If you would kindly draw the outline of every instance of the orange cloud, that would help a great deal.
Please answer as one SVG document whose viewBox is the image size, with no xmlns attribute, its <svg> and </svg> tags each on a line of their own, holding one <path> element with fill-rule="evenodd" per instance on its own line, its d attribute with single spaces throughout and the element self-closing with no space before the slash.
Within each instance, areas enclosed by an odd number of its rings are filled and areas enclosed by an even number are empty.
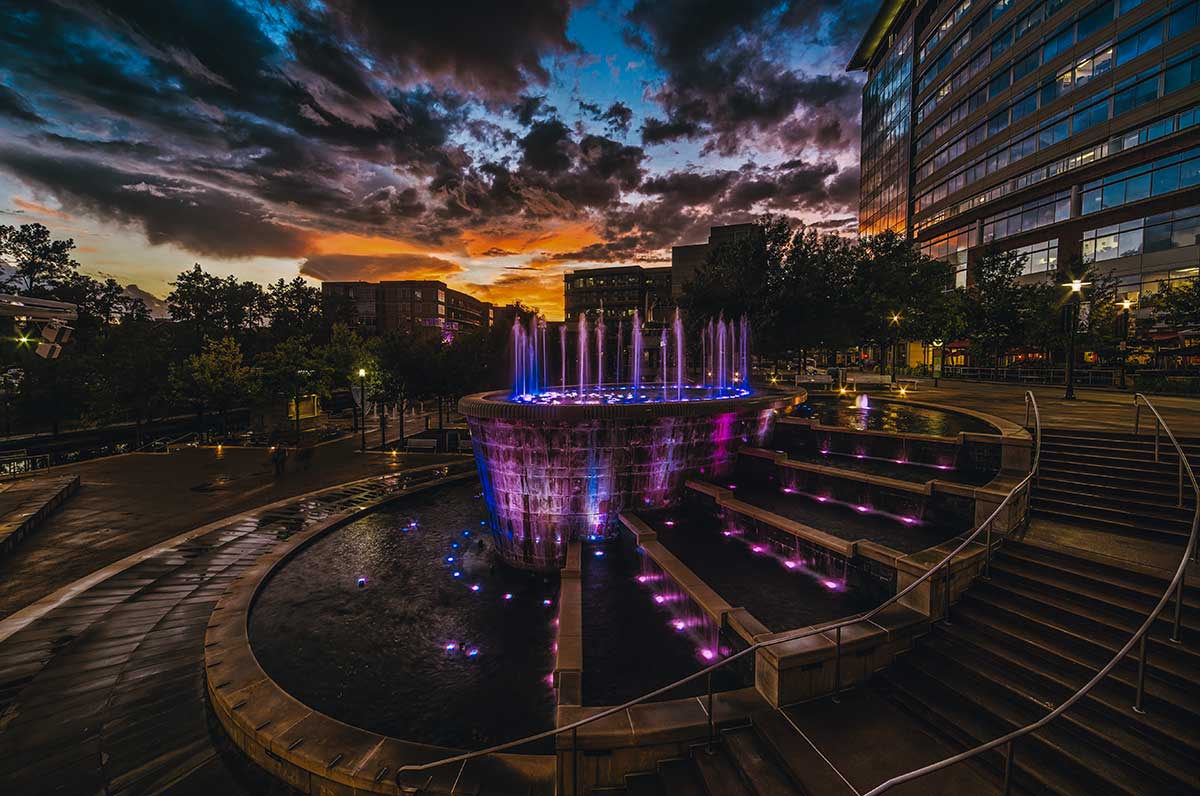
<svg viewBox="0 0 1200 796">
<path fill-rule="evenodd" d="M 475 257 L 494 256 L 498 254 L 551 253 L 561 253 L 579 250 L 585 246 L 603 242 L 589 224 L 565 221 L 551 224 L 537 231 L 493 230 L 465 231 L 461 236 L 468 255 Z"/>
<path fill-rule="evenodd" d="M 372 256 L 402 254 L 424 253 L 428 247 L 417 247 L 399 240 L 376 236 L 363 236 L 346 233 L 330 233 L 315 236 L 312 242 L 313 254 L 328 255 L 336 254 L 341 255 Z"/>
<path fill-rule="evenodd" d="M 515 299 L 538 308 L 544 315 L 553 320 L 562 319 L 564 310 L 563 280 L 560 272 L 518 272 L 504 272 L 490 284 L 466 283 L 454 286 L 482 300 L 489 301 L 499 305 L 511 304 Z"/>
<path fill-rule="evenodd" d="M 64 212 L 43 206 L 34 202 L 15 196 L 10 199 L 15 206 L 27 212 L 48 217 L 66 221 L 71 220 L 71 216 Z"/>
<path fill-rule="evenodd" d="M 417 279 L 422 280 L 445 280 L 447 276 L 461 272 L 462 268 L 457 263 L 422 253 L 412 253 L 361 255 L 336 253 L 338 254 L 314 254 L 303 261 L 299 269 L 301 274 L 323 281 L 369 281 Z"/>
</svg>

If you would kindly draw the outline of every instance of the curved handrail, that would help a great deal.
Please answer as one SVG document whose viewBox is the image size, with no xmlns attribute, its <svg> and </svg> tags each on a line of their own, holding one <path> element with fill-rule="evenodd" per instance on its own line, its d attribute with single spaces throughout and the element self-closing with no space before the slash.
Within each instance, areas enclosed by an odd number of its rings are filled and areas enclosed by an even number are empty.
<svg viewBox="0 0 1200 796">
<path fill-rule="evenodd" d="M 1022 489 L 1029 485 L 1039 466 L 1041 445 L 1040 416 L 1036 400 L 1031 391 L 1025 393 L 1026 411 L 1032 406 L 1035 423 L 1034 457 L 1030 471 L 1006 495 L 986 519 L 957 546 L 940 561 L 903 589 L 876 607 L 864 613 L 786 634 L 779 638 L 758 642 L 720 661 L 658 689 L 574 722 L 523 738 L 496 745 L 486 749 L 469 752 L 426 763 L 405 765 L 397 768 L 397 777 L 404 773 L 425 771 L 503 752 L 568 732 L 575 732 L 581 727 L 602 719 L 659 696 L 703 677 L 710 676 L 713 672 L 761 649 L 829 631 L 836 631 L 839 647 L 841 642 L 841 629 L 855 623 L 869 620 L 904 597 L 938 572 L 948 571 L 951 561 L 986 530 L 987 538 L 986 554 L 990 560 L 991 544 L 991 524 Z M 949 587 L 948 583 L 945 590 L 948 599 Z"/>
<path fill-rule="evenodd" d="M 1183 594 L 1184 575 L 1189 559 L 1195 555 L 1198 530 L 1200 526 L 1200 487 L 1187 456 L 1158 411 L 1144 394 L 1136 393 L 1134 397 L 1135 415 L 1135 436 L 1137 432 L 1137 413 L 1140 401 L 1152 412 L 1156 420 L 1156 440 L 1159 429 L 1165 431 L 1194 490 L 1197 500 L 1188 541 L 1174 576 L 1156 605 L 1126 643 L 1097 674 L 1063 702 L 1040 719 L 988 742 L 942 760 L 891 778 L 867 792 L 862 796 L 878 796 L 896 785 L 911 781 L 999 747 L 1008 745 L 1005 766 L 1005 793 L 1009 793 L 1008 786 L 1012 771 L 1013 751 L 1012 744 L 1016 739 L 1034 732 L 1055 719 L 1083 698 L 1115 668 L 1132 651 L 1134 644 L 1139 644 L 1139 667 L 1134 709 L 1138 713 L 1144 713 L 1141 704 L 1143 694 L 1146 654 L 1145 641 L 1148 631 L 1161 614 L 1174 592 L 1177 600 L 1171 642 L 1179 643 L 1180 636 L 1180 616 Z"/>
</svg>

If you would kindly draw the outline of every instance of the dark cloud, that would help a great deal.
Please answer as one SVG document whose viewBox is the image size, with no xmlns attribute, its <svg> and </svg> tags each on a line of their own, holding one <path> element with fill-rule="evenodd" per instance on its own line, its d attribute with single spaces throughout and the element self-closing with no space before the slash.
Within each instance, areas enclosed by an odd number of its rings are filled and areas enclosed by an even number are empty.
<svg viewBox="0 0 1200 796">
<path fill-rule="evenodd" d="M 44 121 L 33 109 L 31 105 L 21 96 L 6 86 L 0 83 L 0 116 L 6 116 L 20 121 L 32 123 L 40 123 Z"/>
<path fill-rule="evenodd" d="M 221 257 L 296 256 L 307 250 L 312 233 L 275 220 L 260 202 L 197 183 L 122 171 L 92 160 L 15 147 L 0 148 L 0 166 L 41 193 L 52 193 L 67 210 L 122 224 L 140 226 L 151 244 L 175 243 L 197 253 Z"/>
<path fill-rule="evenodd" d="M 711 202 L 719 198 L 737 178 L 737 173 L 732 171 L 705 173 L 690 171 L 677 171 L 647 179 L 641 186 L 642 193 L 659 195 L 675 200 L 684 205 L 698 205 Z"/>
<path fill-rule="evenodd" d="M 508 0 L 500 5 L 492 0 L 462 0 L 453 4 L 396 2 L 392 0 L 324 0 L 330 17 L 343 34 L 366 45 L 375 57 L 415 82 L 443 79 L 464 90 L 490 96 L 517 96 L 530 83 L 545 84 L 550 78 L 541 60 L 544 55 L 576 51 L 566 32 L 572 4 L 566 0 Z"/>
<path fill-rule="evenodd" d="M 653 145 L 681 139 L 703 140 L 703 150 L 731 156 L 754 144 L 811 142 L 826 148 L 857 148 L 857 134 L 838 120 L 856 116 L 860 84 L 846 75 L 807 75 L 792 68 L 787 52 L 799 33 L 826 44 L 840 43 L 866 19 L 847 26 L 833 22 L 844 9 L 820 2 L 797 3 L 759 0 L 731 3 L 684 0 L 639 0 L 629 11 L 631 41 L 654 57 L 667 73 L 654 95 L 664 114 L 647 119 L 642 126 L 643 143 Z"/>
<path fill-rule="evenodd" d="M 418 253 L 401 253 L 385 255 L 358 255 L 336 254 L 310 255 L 301 263 L 300 274 L 324 281 L 368 281 L 418 279 L 441 279 L 462 271 L 461 267 L 454 262 L 437 257 Z"/>
<path fill-rule="evenodd" d="M 617 100 L 604 109 L 597 104 L 580 101 L 579 105 L 581 110 L 588 114 L 593 120 L 603 123 L 607 131 L 614 135 L 624 135 L 629 131 L 633 116 L 633 110 L 623 102 Z"/>
</svg>

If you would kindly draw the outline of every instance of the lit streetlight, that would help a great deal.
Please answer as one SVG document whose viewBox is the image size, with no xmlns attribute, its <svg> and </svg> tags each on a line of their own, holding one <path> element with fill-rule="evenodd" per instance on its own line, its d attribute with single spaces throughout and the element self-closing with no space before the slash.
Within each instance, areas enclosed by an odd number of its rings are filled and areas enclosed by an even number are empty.
<svg viewBox="0 0 1200 796">
<path fill-rule="evenodd" d="M 1128 298 L 1124 298 L 1121 303 L 1122 309 L 1122 316 L 1120 324 L 1120 333 L 1121 339 L 1119 343 L 1119 386 L 1122 390 L 1126 388 L 1126 376 L 1127 344 L 1129 328 L 1130 311 L 1132 307 L 1132 301 Z"/>
<path fill-rule="evenodd" d="M 1074 380 L 1075 345 L 1078 323 L 1082 288 L 1090 283 L 1074 278 L 1071 282 L 1061 285 L 1070 288 L 1070 304 L 1071 308 L 1069 336 L 1069 343 L 1066 373 L 1066 386 L 1064 400 L 1075 400 Z"/>
<path fill-rule="evenodd" d="M 360 383 L 360 420 L 361 448 L 364 453 L 366 449 L 365 434 L 365 413 L 366 405 L 365 380 L 366 370 L 361 367 L 358 371 Z"/>
</svg>

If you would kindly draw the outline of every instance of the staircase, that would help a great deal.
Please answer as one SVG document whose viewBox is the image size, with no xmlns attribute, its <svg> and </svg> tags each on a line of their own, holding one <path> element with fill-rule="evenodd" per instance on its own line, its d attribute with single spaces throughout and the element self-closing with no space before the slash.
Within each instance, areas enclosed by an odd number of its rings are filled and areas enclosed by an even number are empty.
<svg viewBox="0 0 1200 796">
<path fill-rule="evenodd" d="M 993 559 L 991 580 L 977 582 L 965 593 L 947 623 L 941 622 L 874 682 L 874 686 L 927 722 L 931 728 L 965 750 L 1041 718 L 1091 678 L 1128 639 L 1165 590 L 1166 580 L 1078 557 L 1063 549 L 1011 541 Z M 1193 592 L 1184 598 L 1182 645 L 1168 641 L 1174 603 L 1149 633 L 1144 716 L 1133 711 L 1137 673 L 1136 657 L 1129 656 L 1083 700 L 1046 727 L 1017 741 L 1013 781 L 1019 790 L 1036 794 L 1156 796 L 1200 793 L 1200 603 Z M 999 750 L 978 759 L 998 781 L 1005 763 Z"/>
<path fill-rule="evenodd" d="M 1185 484 L 1182 508 L 1178 503 L 1179 469 L 1175 451 L 1164 433 L 1160 440 L 1160 462 L 1154 462 L 1153 421 L 1148 431 L 1138 435 L 1093 431 L 1044 430 L 1039 475 L 1031 505 L 1035 516 L 1056 522 L 1079 525 L 1137 538 L 1184 544 L 1187 538 L 1194 508 L 1194 495 Z M 1193 462 L 1200 461 L 1200 443 L 1181 439 L 1181 444 Z"/>
<path fill-rule="evenodd" d="M 751 724 L 722 730 L 710 753 L 705 745 L 693 747 L 686 758 L 660 762 L 655 771 L 628 775 L 621 787 L 592 789 L 593 796 L 851 796 L 853 792 L 828 764 L 778 711 L 765 710 L 753 715 Z"/>
</svg>

